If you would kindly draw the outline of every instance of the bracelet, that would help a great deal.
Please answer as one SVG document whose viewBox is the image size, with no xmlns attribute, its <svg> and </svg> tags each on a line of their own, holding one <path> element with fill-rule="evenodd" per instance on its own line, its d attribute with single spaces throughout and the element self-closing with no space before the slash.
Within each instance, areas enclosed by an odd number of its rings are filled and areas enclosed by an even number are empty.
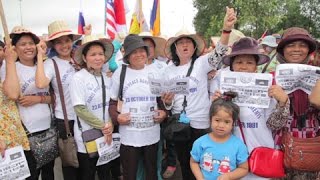
<svg viewBox="0 0 320 180">
<path fill-rule="evenodd" d="M 223 28 L 222 33 L 225 34 L 229 34 L 233 31 L 231 30 L 224 30 Z"/>
</svg>

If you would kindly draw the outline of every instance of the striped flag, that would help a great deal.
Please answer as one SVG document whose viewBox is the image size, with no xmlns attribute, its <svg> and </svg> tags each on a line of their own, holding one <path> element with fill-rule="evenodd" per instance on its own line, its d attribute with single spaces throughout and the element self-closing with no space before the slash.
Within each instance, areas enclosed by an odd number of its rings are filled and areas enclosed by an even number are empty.
<svg viewBox="0 0 320 180">
<path fill-rule="evenodd" d="M 83 14 L 80 10 L 79 14 L 78 23 L 78 34 L 84 34 L 84 29 L 83 28 L 85 25 L 85 21 L 83 15 Z"/>
<path fill-rule="evenodd" d="M 106 31 L 108 36 L 112 39 L 114 39 L 116 34 L 116 33 L 123 32 L 121 33 L 126 33 L 127 30 L 126 23 L 125 11 L 124 4 L 123 0 L 106 0 Z"/>
<path fill-rule="evenodd" d="M 154 0 L 153 7 L 151 12 L 150 23 L 150 30 L 154 37 L 155 36 L 159 36 L 160 34 L 160 0 Z"/>
</svg>

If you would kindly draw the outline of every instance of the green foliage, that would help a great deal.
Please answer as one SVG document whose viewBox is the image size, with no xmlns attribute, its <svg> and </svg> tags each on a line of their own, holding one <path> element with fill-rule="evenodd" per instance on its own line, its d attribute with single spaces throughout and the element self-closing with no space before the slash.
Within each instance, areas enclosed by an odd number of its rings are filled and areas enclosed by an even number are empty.
<svg viewBox="0 0 320 180">
<path fill-rule="evenodd" d="M 238 21 L 234 28 L 241 30 L 246 35 L 256 38 L 260 38 L 264 31 L 267 30 L 272 33 L 280 33 L 286 28 L 295 26 L 302 27 L 310 31 L 314 37 L 320 37 L 320 26 L 320 5 L 319 0 L 194 0 L 194 7 L 199 10 L 194 20 L 194 23 L 196 31 L 203 36 L 208 39 L 212 36 L 220 36 L 226 6 L 234 6 L 237 12 Z"/>
</svg>

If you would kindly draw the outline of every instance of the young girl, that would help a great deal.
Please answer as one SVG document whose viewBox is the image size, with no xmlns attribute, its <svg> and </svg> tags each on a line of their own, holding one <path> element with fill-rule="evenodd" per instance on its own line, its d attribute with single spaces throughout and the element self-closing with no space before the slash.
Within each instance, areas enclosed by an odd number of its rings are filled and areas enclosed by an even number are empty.
<svg viewBox="0 0 320 180">
<path fill-rule="evenodd" d="M 231 101 L 236 95 L 235 93 L 229 92 L 225 93 L 223 98 L 220 98 L 213 102 L 210 108 L 210 118 L 211 132 L 201 137 L 194 142 L 191 152 L 190 165 L 192 171 L 197 180 L 210 179 L 216 179 L 220 180 L 231 179 L 239 179 L 245 176 L 248 172 L 248 164 L 247 160 L 248 156 L 248 150 L 242 141 L 232 134 L 233 126 L 239 115 L 239 107 Z"/>
</svg>

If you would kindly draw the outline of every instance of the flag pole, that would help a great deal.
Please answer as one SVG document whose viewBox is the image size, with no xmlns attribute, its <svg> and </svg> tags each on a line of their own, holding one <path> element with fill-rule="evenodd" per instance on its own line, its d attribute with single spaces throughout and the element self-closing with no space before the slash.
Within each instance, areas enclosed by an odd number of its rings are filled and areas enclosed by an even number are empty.
<svg viewBox="0 0 320 180">
<path fill-rule="evenodd" d="M 104 33 L 107 37 L 106 27 L 107 29 L 107 23 L 106 25 L 107 17 L 107 11 L 106 13 L 107 9 L 107 7 L 106 3 L 107 5 L 106 1 L 108 0 L 105 0 L 104 3 L 105 6 L 104 11 Z"/>
<path fill-rule="evenodd" d="M 0 13 L 2 25 L 4 32 L 5 37 L 5 41 L 8 42 L 10 38 L 9 35 L 9 33 L 7 25 L 5 16 L 3 7 L 2 2 L 2 0 L 0 0 Z"/>
</svg>

